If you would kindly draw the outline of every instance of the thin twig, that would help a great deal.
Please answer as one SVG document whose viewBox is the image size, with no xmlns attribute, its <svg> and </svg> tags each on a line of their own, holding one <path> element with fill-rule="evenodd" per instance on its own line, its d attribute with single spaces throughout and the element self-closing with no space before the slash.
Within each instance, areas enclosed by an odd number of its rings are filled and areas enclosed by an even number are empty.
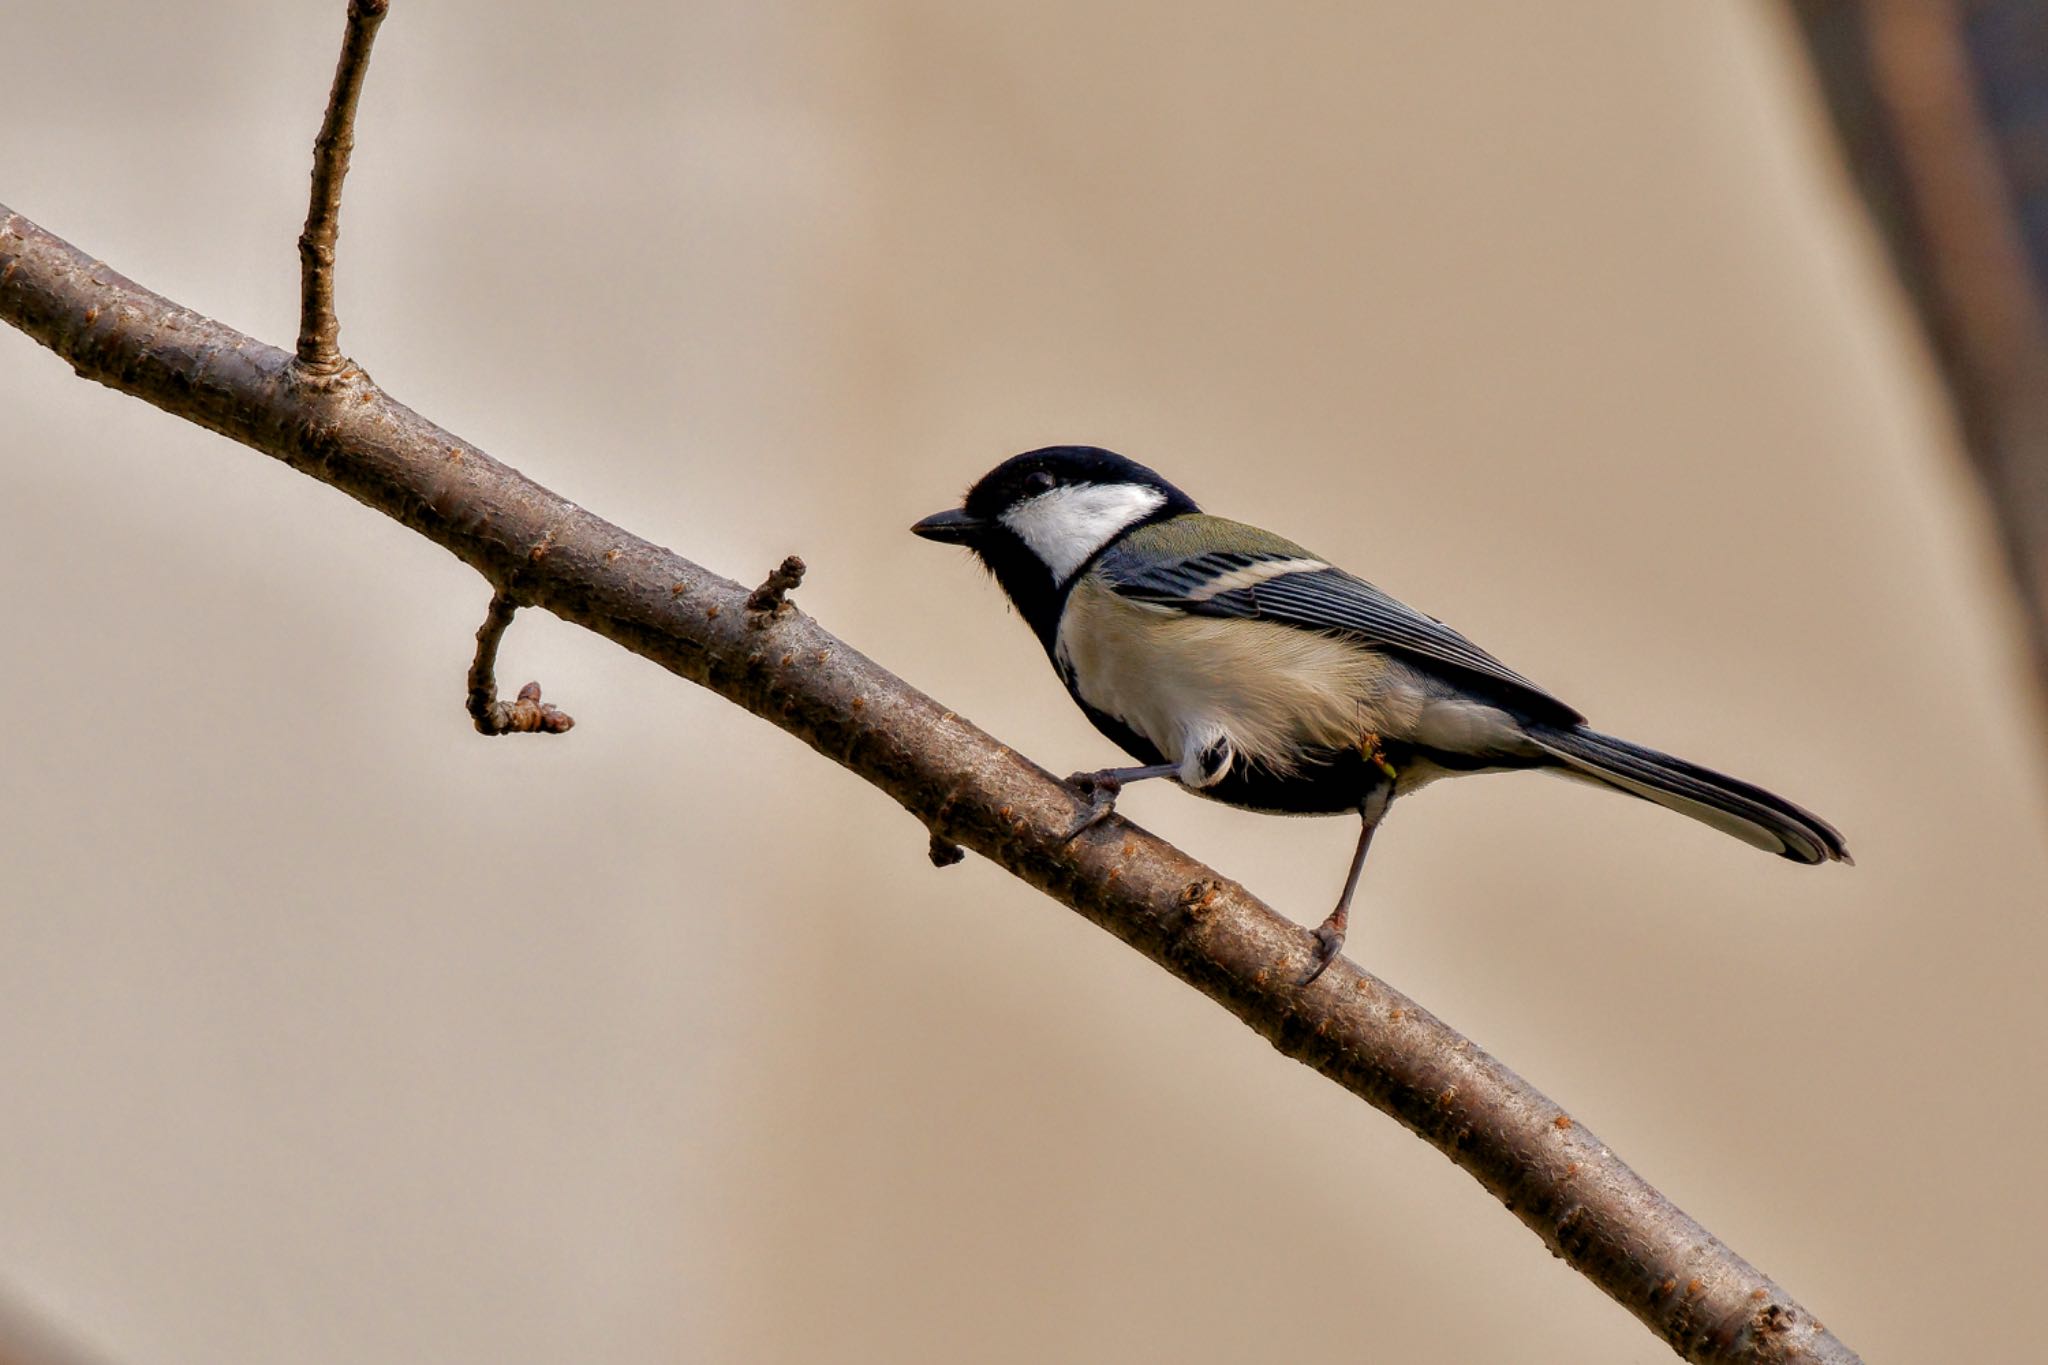
<svg viewBox="0 0 2048 1365">
<path fill-rule="evenodd" d="M 389 0 L 350 0 L 344 41 L 322 126 L 315 142 L 309 211 L 299 242 L 302 275 L 301 318 L 296 355 L 305 373 L 316 378 L 330 377 L 342 367 L 334 302 L 334 275 L 341 195 L 354 143 L 354 121 L 375 35 L 387 11 Z"/>
<path fill-rule="evenodd" d="M 537 681 L 526 683 L 511 703 L 498 699 L 495 666 L 497 649 L 519 606 L 503 590 L 494 594 L 476 636 L 476 652 L 468 674 L 467 709 L 479 733 L 492 736 L 514 733 L 562 733 L 574 727 L 573 718 L 541 700 L 541 688 Z"/>
<path fill-rule="evenodd" d="M 836 638 L 805 613 L 789 613 L 770 652 L 748 623 L 747 590 L 564 499 L 426 420 L 353 370 L 320 389 L 294 383 L 287 354 L 163 300 L 0 205 L 0 315 L 92 378 L 280 459 L 419 532 L 499 584 L 517 572 L 522 601 L 592 630 L 765 718 L 874 785 L 947 841 L 971 849 L 1076 910 L 1230 1011 L 1276 1046 L 1402 1122 L 1479 1181 L 1558 1254 L 1692 1361 L 1849 1363 L 1857 1357 L 1782 1289 L 1680 1210 L 1531 1085 L 1393 988 L 1341 958 L 1309 989 L 1294 986 L 1315 945 L 1309 933 L 1177 848 L 1116 816 L 1085 841 L 1064 840 L 1084 805 L 1066 785 Z"/>
</svg>

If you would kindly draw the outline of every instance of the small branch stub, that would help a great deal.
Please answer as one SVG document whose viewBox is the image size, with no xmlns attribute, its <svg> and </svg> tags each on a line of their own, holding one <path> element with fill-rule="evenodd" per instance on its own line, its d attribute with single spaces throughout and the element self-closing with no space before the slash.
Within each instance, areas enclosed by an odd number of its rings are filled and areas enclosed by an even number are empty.
<svg viewBox="0 0 2048 1365">
<path fill-rule="evenodd" d="M 542 703 L 539 682 L 529 682 L 521 688 L 513 702 L 501 701 L 496 694 L 495 663 L 498 646 L 518 607 L 516 602 L 502 592 L 493 595 L 485 620 L 477 632 L 477 651 L 468 675 L 467 708 L 479 733 L 492 736 L 515 733 L 564 733 L 575 725 L 572 717 L 550 704 Z"/>
<path fill-rule="evenodd" d="M 522 686 L 513 702 L 494 701 L 488 709 L 487 718 L 479 718 L 477 728 L 487 734 L 535 733 L 560 734 L 574 726 L 573 718 L 552 705 L 541 701 L 541 688 L 537 681 L 530 681 Z"/>
<path fill-rule="evenodd" d="M 800 557 L 791 554 L 747 597 L 745 604 L 746 610 L 752 613 L 765 615 L 768 620 L 780 616 L 789 608 L 784 596 L 800 585 L 806 572 L 806 565 Z"/>
<path fill-rule="evenodd" d="M 966 849 L 953 843 L 935 829 L 930 832 L 930 843 L 928 853 L 930 860 L 935 867 L 944 868 L 956 865 L 966 858 Z"/>
<path fill-rule="evenodd" d="M 389 0 L 350 0 L 346 32 L 326 112 L 315 145 L 308 216 L 298 244 L 302 270 L 300 327 L 296 352 L 300 372 L 321 380 L 333 377 L 342 367 L 334 302 L 334 273 L 341 195 L 354 143 L 353 126 L 375 34 L 386 13 Z"/>
</svg>

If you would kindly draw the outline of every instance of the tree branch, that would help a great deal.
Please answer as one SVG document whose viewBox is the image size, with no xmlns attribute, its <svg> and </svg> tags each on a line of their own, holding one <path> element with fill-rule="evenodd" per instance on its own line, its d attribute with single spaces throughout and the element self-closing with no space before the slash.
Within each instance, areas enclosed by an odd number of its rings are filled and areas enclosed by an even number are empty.
<svg viewBox="0 0 2048 1365">
<path fill-rule="evenodd" d="M 326 378 L 341 369 L 333 276 L 339 228 L 340 198 L 354 144 L 354 121 L 375 35 L 388 9 L 388 0 L 350 0 L 345 37 L 325 115 L 316 142 L 307 222 L 299 239 L 302 279 L 301 321 L 296 355 L 310 377 Z"/>
<path fill-rule="evenodd" d="M 1690 1360 L 1702 1362 L 1856 1361 L 1856 1356 L 1778 1286 L 1691 1220 L 1541 1093 L 1401 993 L 1341 958 L 1310 988 L 1296 988 L 1314 939 L 1237 885 L 1143 829 L 1114 816 L 1070 844 L 1065 835 L 1088 804 L 1046 772 L 863 656 L 782 599 L 802 567 L 792 559 L 754 593 L 581 509 L 396 402 L 334 348 L 331 281 L 333 233 L 353 111 L 383 0 L 353 0 L 345 49 L 316 160 L 314 210 L 303 243 L 307 295 L 298 359 L 149 292 L 0 205 L 0 317 L 66 359 L 78 373 L 266 453 L 414 529 L 481 573 L 496 589 L 471 676 L 472 714 L 481 696 L 495 706 L 492 658 L 515 607 L 504 586 L 517 579 L 520 604 L 541 606 L 721 695 L 797 737 L 890 796 L 927 827 L 936 864 L 970 848 L 1077 911 L 1229 1010 L 1277 1047 L 1397 1119 L 1474 1177 L 1565 1259 Z"/>
<path fill-rule="evenodd" d="M 496 653 L 503 636 L 519 606 L 503 589 L 494 593 L 477 636 L 477 648 L 468 676 L 467 708 L 479 733 L 492 736 L 514 733 L 563 733 L 574 726 L 573 718 L 541 700 L 541 688 L 537 681 L 524 684 L 511 704 L 498 699 L 495 672 Z"/>
<path fill-rule="evenodd" d="M 799 738 L 897 801 L 947 845 L 964 845 L 1066 904 L 1231 1011 L 1285 1054 L 1310 1066 L 1411 1128 L 1494 1193 L 1549 1246 L 1694 1362 L 1852 1361 L 1857 1358 L 1784 1291 L 1661 1196 L 1597 1138 L 1523 1080 L 1392 987 L 1340 959 L 1308 990 L 1292 986 L 1309 961 L 1312 936 L 1206 866 L 1118 816 L 1069 846 L 1062 839 L 1087 803 L 1043 770 L 854 650 L 796 608 L 754 626 L 747 589 L 579 508 L 403 406 L 346 361 L 330 384 L 316 389 L 293 383 L 293 357 L 150 293 L 0 205 L 0 317 L 58 353 L 79 373 L 271 455 L 416 530 L 497 584 L 517 572 L 521 597 L 721 695 Z"/>
</svg>

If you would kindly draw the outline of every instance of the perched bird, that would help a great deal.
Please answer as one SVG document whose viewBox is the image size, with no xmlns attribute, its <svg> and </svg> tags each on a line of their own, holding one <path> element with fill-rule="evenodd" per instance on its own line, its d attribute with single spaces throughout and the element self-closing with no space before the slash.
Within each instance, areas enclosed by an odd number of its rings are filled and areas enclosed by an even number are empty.
<svg viewBox="0 0 2048 1365">
<path fill-rule="evenodd" d="M 1358 814 L 1363 826 L 1338 903 L 1316 932 L 1317 948 L 1304 985 L 1319 976 L 1343 945 L 1351 902 L 1375 831 L 1392 801 L 1446 775 L 1542 768 L 1651 801 L 1797 863 L 1851 862 L 1841 836 L 1822 819 L 1756 786 L 1591 729 L 1584 717 L 1454 631 L 1286 539 L 1255 527 L 1204 514 L 1187 495 L 1150 469 L 1099 447 L 1057 446 L 1027 452 L 998 465 L 968 490 L 963 506 L 918 521 L 915 535 L 971 548 L 1032 628 L 1073 698 L 1098 729 L 1140 762 L 1070 777 L 1092 802 L 1070 839 L 1108 817 L 1124 784 L 1167 777 L 1199 795 L 1244 808 L 1281 814 Z"/>
</svg>

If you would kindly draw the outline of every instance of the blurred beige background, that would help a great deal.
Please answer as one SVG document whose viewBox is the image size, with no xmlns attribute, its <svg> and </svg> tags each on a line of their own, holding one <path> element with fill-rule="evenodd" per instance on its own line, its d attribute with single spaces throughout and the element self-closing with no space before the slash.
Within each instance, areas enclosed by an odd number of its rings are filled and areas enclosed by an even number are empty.
<svg viewBox="0 0 2048 1365">
<path fill-rule="evenodd" d="M 971 565 L 904 532 L 1002 455 L 1054 440 L 1098 441 L 1159 465 L 1213 507 L 1284 530 L 1458 625 L 1613 729 L 1781 789 L 1841 824 L 1860 866 L 1804 871 L 1642 805 L 1530 776 L 1447 785 L 1402 810 L 1376 853 L 1351 951 L 1533 1079 L 1874 1361 L 2027 1355 L 2010 1276 L 2048 1214 L 2040 1165 L 2048 790 L 2007 602 L 1920 350 L 1826 142 L 1793 44 L 1769 4 L 1345 5 L 560 4 L 397 0 L 369 80 L 341 250 L 342 345 L 399 397 L 596 511 L 742 579 L 796 549 L 814 566 L 802 604 L 866 650 L 1060 772 L 1112 759 Z M 1446 1161 L 1081 921 L 977 860 L 941 875 L 896 807 L 763 724 L 550 617 L 519 618 L 500 675 L 539 678 L 580 723 L 564 741 L 482 740 L 459 705 L 485 587 L 436 548 L 287 469 L 74 377 L 17 333 L 0 330 L 0 497 L 8 522 L 0 646 L 11 717 L 0 755 L 0 1300 L 105 1361 L 1654 1361 L 1670 1357 Z M 339 41 L 341 2 L 14 0 L 0 47 L 0 198 L 155 289 L 278 343 L 290 338 L 308 151 Z M 1141 788 L 1124 809 L 1312 922 L 1341 878 L 1349 825 L 1262 819 Z"/>
</svg>

